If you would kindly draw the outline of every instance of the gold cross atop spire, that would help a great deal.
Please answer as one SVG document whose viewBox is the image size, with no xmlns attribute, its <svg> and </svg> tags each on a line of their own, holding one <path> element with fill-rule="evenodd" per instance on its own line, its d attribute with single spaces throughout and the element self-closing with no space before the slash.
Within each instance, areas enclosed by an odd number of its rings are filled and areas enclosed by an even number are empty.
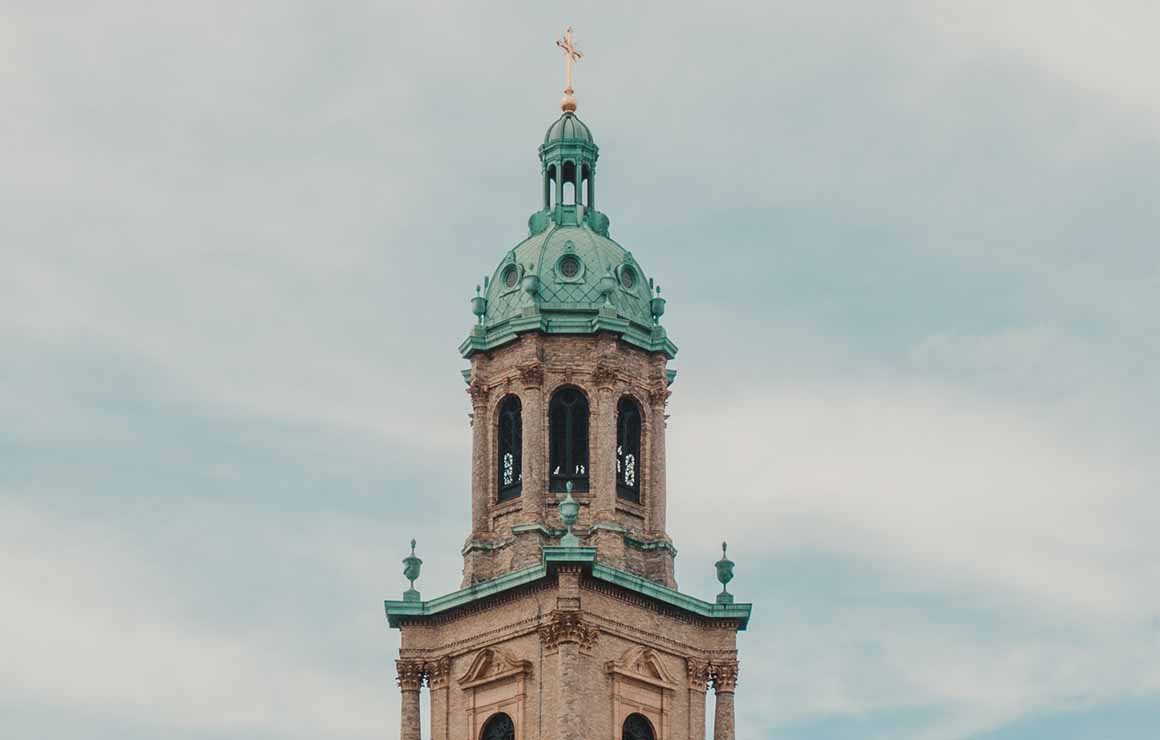
<svg viewBox="0 0 1160 740">
<path fill-rule="evenodd" d="M 577 106 L 573 93 L 573 64 L 583 58 L 583 54 L 575 48 L 572 38 L 572 28 L 568 27 L 562 39 L 556 41 L 556 45 L 564 51 L 566 63 L 567 81 L 564 97 L 561 103 L 561 107 L 564 112 L 574 112 Z"/>
</svg>

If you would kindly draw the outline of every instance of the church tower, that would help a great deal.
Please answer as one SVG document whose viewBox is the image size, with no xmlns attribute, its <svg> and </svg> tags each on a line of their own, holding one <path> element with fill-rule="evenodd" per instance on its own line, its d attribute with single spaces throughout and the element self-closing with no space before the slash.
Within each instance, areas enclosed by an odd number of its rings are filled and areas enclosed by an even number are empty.
<svg viewBox="0 0 1160 740">
<path fill-rule="evenodd" d="M 422 563 L 413 551 L 403 562 L 412 585 L 401 600 L 385 602 L 388 624 L 402 633 L 397 679 L 402 692 L 401 739 L 414 740 L 705 740 L 707 691 L 713 687 L 713 740 L 734 740 L 733 698 L 737 675 L 736 632 L 746 629 L 751 609 L 724 590 L 712 603 L 678 592 L 674 571 L 676 550 L 666 530 L 666 404 L 676 372 L 667 367 L 677 350 L 660 323 L 666 302 L 634 255 L 609 236 L 609 218 L 596 209 L 597 146 L 589 128 L 576 116 L 571 64 L 580 58 L 568 31 L 558 44 L 564 51 L 569 75 L 560 117 L 549 127 L 540 146 L 541 205 L 528 221 L 528 237 L 504 254 L 471 303 L 477 321 L 459 350 L 471 365 L 464 373 L 472 411 L 471 524 L 463 549 L 464 566 L 461 590 L 426 601 L 413 587 Z M 420 690 L 430 690 L 430 719 L 421 737 Z M 731 580 L 733 564 L 724 554 L 716 566 L 721 583 Z"/>
</svg>

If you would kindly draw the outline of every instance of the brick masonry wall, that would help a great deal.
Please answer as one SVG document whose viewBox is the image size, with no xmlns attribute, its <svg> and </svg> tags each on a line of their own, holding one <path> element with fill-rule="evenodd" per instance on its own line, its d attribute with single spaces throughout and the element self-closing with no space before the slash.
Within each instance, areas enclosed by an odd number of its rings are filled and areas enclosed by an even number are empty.
<svg viewBox="0 0 1160 740">
<path fill-rule="evenodd" d="M 585 545 L 597 546 L 600 561 L 675 588 L 671 544 L 665 529 L 666 499 L 664 420 L 668 392 L 665 375 L 667 359 L 662 353 L 648 353 L 627 344 L 614 335 L 545 335 L 533 333 L 489 352 L 473 355 L 469 389 L 473 415 L 472 530 L 465 544 L 463 585 L 491 579 L 508 571 L 538 563 L 540 546 L 559 543 L 558 495 L 548 492 L 549 442 L 548 405 L 554 391 L 569 385 L 580 389 L 589 400 L 589 492 L 574 494 L 582 507 L 575 531 Z M 640 505 L 617 498 L 615 480 L 616 406 L 624 395 L 636 400 L 643 416 L 640 465 L 641 501 Z M 522 410 L 522 492 L 519 499 L 498 503 L 498 409 L 508 394 L 519 397 Z M 661 548 L 633 551 L 632 542 L 660 544 Z M 520 525 L 536 525 L 546 531 L 513 532 Z"/>
</svg>

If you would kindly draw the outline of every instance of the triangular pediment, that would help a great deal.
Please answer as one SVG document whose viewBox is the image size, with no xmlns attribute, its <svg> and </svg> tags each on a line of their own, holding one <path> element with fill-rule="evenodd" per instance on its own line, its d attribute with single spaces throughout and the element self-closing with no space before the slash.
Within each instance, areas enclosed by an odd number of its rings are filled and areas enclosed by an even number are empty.
<svg viewBox="0 0 1160 740">
<path fill-rule="evenodd" d="M 484 648 L 473 659 L 467 670 L 459 679 L 459 684 L 464 687 L 483 684 L 521 674 L 529 671 L 531 667 L 531 662 L 526 660 L 519 660 L 509 652 L 501 648 Z"/>
</svg>

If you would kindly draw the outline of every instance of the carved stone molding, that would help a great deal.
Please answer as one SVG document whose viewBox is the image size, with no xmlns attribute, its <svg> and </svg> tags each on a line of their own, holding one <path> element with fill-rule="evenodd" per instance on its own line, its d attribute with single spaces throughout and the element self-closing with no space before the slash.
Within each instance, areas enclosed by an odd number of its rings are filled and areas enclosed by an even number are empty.
<svg viewBox="0 0 1160 740">
<path fill-rule="evenodd" d="M 687 672 L 689 684 L 691 688 L 701 691 L 705 691 L 709 680 L 709 664 L 705 661 L 696 658 L 688 657 L 686 661 Z"/>
<path fill-rule="evenodd" d="M 473 408 L 478 413 L 482 412 L 485 408 L 489 392 L 480 382 L 474 381 L 465 389 L 470 397 Z"/>
<path fill-rule="evenodd" d="M 578 643 L 582 649 L 587 650 L 591 649 L 598 639 L 599 631 L 594 627 L 586 623 L 579 612 L 555 611 L 550 614 L 546 623 L 540 626 L 539 634 L 546 649 L 556 649 L 561 643 Z"/>
<path fill-rule="evenodd" d="M 617 372 L 611 367 L 605 364 L 598 364 L 591 374 L 591 380 L 594 386 L 600 388 L 611 388 L 618 378 Z"/>
<path fill-rule="evenodd" d="M 450 672 L 451 662 L 449 657 L 445 656 L 426 663 L 425 667 L 428 686 L 432 689 L 441 689 L 447 686 Z"/>
<path fill-rule="evenodd" d="M 667 388 L 663 387 L 659 387 L 655 388 L 649 389 L 648 394 L 651 404 L 655 407 L 663 408 L 667 403 L 668 399 L 671 395 L 671 391 Z"/>
<path fill-rule="evenodd" d="M 725 692 L 734 692 L 736 687 L 739 670 L 739 663 L 736 661 L 715 661 L 710 664 L 709 670 L 713 685 L 714 691 L 718 693 Z"/>
<path fill-rule="evenodd" d="M 426 675 L 424 662 L 420 660 L 414 660 L 400 659 L 396 661 L 397 673 L 397 682 L 400 688 L 405 691 L 417 691 L 421 688 Z"/>
<path fill-rule="evenodd" d="M 461 688 L 471 688 L 530 673 L 532 666 L 530 661 L 517 659 L 508 651 L 498 647 L 482 649 L 473 659 L 467 670 L 461 675 L 458 681 Z"/>
<path fill-rule="evenodd" d="M 609 661 L 605 664 L 607 673 L 625 677 L 663 689 L 674 690 L 677 686 L 677 681 L 652 649 L 642 646 L 631 647 L 619 660 Z"/>
</svg>

